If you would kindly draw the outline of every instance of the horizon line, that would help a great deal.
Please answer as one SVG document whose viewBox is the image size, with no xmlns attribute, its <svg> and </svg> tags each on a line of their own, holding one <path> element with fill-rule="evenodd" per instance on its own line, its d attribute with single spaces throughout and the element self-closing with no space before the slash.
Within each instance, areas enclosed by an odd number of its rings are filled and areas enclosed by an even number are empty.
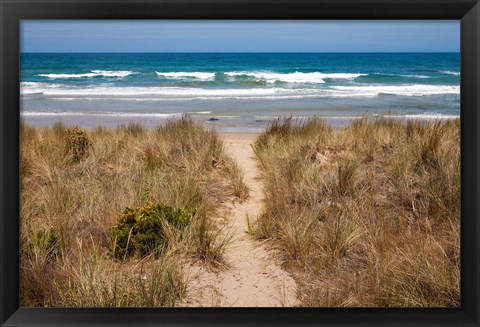
<svg viewBox="0 0 480 327">
<path fill-rule="evenodd" d="M 349 53 L 461 53 L 461 51 L 273 51 L 269 52 L 259 51 L 196 51 L 162 51 L 158 52 L 152 51 L 141 51 L 137 52 L 131 51 L 105 52 L 77 51 L 57 51 L 53 52 L 35 51 L 20 51 L 19 54 L 56 54 L 67 53 L 71 54 L 74 53 L 97 54 L 138 54 L 142 53 L 149 54 L 169 54 L 167 53 L 175 54 L 204 53 L 209 54 L 216 53 L 220 54 L 229 53 L 260 53 L 264 54 L 283 53 Z"/>
</svg>

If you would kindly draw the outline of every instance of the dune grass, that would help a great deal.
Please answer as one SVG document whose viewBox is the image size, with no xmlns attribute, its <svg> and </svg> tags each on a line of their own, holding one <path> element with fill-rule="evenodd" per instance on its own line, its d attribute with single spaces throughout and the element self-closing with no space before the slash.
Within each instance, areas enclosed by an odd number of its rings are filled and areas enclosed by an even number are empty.
<svg viewBox="0 0 480 327">
<path fill-rule="evenodd" d="M 256 221 L 253 232 L 256 237 L 270 240 L 281 250 L 285 267 L 296 276 L 302 306 L 329 307 L 345 306 L 364 307 L 460 307 L 460 120 L 429 122 L 412 121 L 402 122 L 388 119 L 356 120 L 344 129 L 335 131 L 317 117 L 301 121 L 285 118 L 276 120 L 257 139 L 254 147 L 264 179 L 265 204 L 263 213 Z"/>
<path fill-rule="evenodd" d="M 185 297 L 186 279 L 182 272 L 182 261 L 191 260 L 214 266 L 222 263 L 222 255 L 228 240 L 224 232 L 218 229 L 212 218 L 223 202 L 234 197 L 245 199 L 248 195 L 242 173 L 233 160 L 226 156 L 221 138 L 214 132 L 206 129 L 188 117 L 170 121 L 154 130 L 149 130 L 138 124 L 125 125 L 114 129 L 98 128 L 89 130 L 57 124 L 50 128 L 34 128 L 22 124 L 21 129 L 21 261 L 21 306 L 76 307 L 141 307 L 174 306 Z M 140 251 L 130 248 L 121 253 L 130 254 L 121 256 L 115 254 L 121 218 L 129 210 L 136 212 L 137 229 L 126 230 L 126 247 L 134 240 Z M 161 216 L 149 221 L 144 213 L 161 208 Z M 181 227 L 165 215 L 172 214 L 175 219 L 182 219 L 185 212 L 189 213 L 188 220 L 182 220 Z M 127 235 L 139 230 L 146 234 Z M 142 247 L 141 241 L 151 242 Z M 158 244 L 150 241 L 162 239 Z M 160 226 L 161 234 L 156 233 Z"/>
</svg>

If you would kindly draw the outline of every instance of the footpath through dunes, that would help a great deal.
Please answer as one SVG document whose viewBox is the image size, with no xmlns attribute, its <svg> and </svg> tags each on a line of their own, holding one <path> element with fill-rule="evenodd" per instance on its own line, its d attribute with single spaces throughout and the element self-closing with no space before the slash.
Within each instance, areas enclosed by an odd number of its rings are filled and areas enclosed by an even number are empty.
<svg viewBox="0 0 480 327">
<path fill-rule="evenodd" d="M 249 198 L 242 203 L 233 203 L 228 205 L 227 214 L 231 237 L 231 241 L 225 251 L 224 256 L 228 268 L 219 272 L 208 272 L 203 269 L 191 267 L 189 274 L 190 281 L 187 290 L 187 306 L 255 307 L 267 307 L 294 306 L 297 302 L 297 288 L 294 279 L 274 260 L 274 253 L 266 248 L 261 242 L 252 238 L 248 233 L 248 221 L 253 222 L 260 213 L 263 202 L 262 184 L 251 145 L 255 140 L 256 134 L 230 133 L 224 133 L 224 139 L 227 152 L 245 172 L 245 182 L 249 188 Z"/>
</svg>

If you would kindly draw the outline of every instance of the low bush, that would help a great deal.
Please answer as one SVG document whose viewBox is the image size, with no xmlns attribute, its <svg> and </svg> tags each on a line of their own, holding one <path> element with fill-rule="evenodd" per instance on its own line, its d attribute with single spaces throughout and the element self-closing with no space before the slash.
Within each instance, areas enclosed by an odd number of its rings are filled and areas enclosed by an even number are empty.
<svg viewBox="0 0 480 327">
<path fill-rule="evenodd" d="M 127 207 L 122 214 L 117 225 L 112 228 L 111 233 L 111 247 L 110 251 L 113 256 L 117 258 L 124 258 L 138 254 L 143 258 L 153 252 L 157 257 L 161 254 L 164 248 L 168 245 L 166 241 L 165 232 L 167 228 L 174 228 L 180 231 L 189 225 L 196 213 L 196 210 L 169 207 L 159 204 L 146 203 L 143 207 L 131 208 Z"/>
<path fill-rule="evenodd" d="M 81 128 L 77 127 L 74 127 L 66 129 L 66 139 L 65 154 L 71 156 L 71 160 L 74 162 L 78 162 L 84 158 L 88 153 L 89 148 L 91 147 L 92 143 L 85 130 Z"/>
</svg>

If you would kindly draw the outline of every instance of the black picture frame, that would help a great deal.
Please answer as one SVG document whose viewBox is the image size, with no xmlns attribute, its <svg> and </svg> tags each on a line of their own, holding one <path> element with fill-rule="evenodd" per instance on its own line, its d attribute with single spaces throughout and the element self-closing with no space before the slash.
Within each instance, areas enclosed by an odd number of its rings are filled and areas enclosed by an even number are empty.
<svg viewBox="0 0 480 327">
<path fill-rule="evenodd" d="M 0 288 L 0 322 L 2 326 L 99 326 L 152 325 L 259 326 L 371 326 L 375 325 L 394 326 L 479 326 L 480 319 L 479 282 L 479 202 L 480 90 L 480 4 L 475 0 L 298 0 L 255 1 L 251 0 L 143 0 L 139 1 L 79 0 L 0 0 L 1 33 L 0 144 L 0 262 L 1 267 Z M 311 308 L 179 308 L 141 309 L 74 308 L 68 309 L 19 308 L 19 78 L 19 23 L 21 19 L 456 19 L 461 20 L 461 208 L 461 309 L 386 309 L 340 308 L 319 309 Z"/>
</svg>

